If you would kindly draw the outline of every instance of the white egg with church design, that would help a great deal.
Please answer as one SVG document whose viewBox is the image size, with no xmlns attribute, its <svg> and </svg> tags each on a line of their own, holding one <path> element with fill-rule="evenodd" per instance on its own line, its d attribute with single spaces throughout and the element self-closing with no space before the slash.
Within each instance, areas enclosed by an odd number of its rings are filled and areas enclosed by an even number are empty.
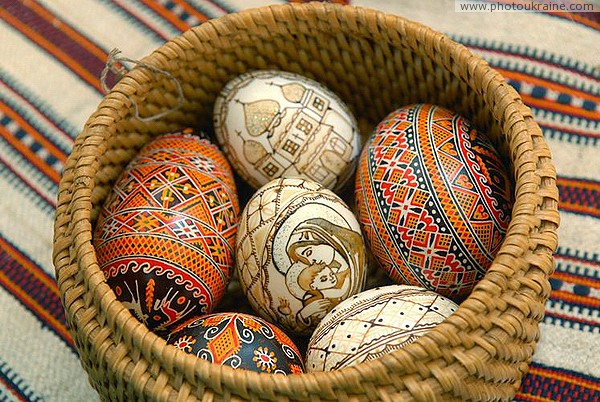
<svg viewBox="0 0 600 402">
<path fill-rule="evenodd" d="M 364 287 L 367 271 L 366 250 L 358 222 L 346 204 L 335 194 L 316 182 L 294 178 L 281 178 L 271 181 L 259 189 L 247 203 L 241 218 L 236 239 L 236 267 L 241 287 L 251 306 L 259 315 L 283 328 L 298 334 L 309 334 L 324 316 L 341 301 L 361 291 Z"/>
<path fill-rule="evenodd" d="M 216 99 L 214 111 L 214 124 L 215 134 L 221 146 L 239 175 L 256 189 L 274 179 L 282 177 L 299 177 L 315 181 L 334 191 L 340 190 L 352 175 L 360 152 L 361 142 L 356 120 L 348 108 L 336 94 L 319 83 L 300 75 L 283 71 L 264 70 L 245 73 L 228 82 Z"/>
</svg>

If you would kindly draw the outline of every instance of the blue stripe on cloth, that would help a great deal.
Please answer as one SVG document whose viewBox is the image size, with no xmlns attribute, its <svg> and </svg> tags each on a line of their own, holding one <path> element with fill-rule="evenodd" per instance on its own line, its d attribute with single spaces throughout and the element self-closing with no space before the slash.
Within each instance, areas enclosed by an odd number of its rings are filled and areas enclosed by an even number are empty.
<svg viewBox="0 0 600 402">
<path fill-rule="evenodd" d="M 54 198 L 49 198 L 36 188 L 21 175 L 16 172 L 12 166 L 5 161 L 0 160 L 0 175 L 9 183 L 26 197 L 29 199 L 44 212 L 52 215 L 56 206 L 56 202 Z"/>
<path fill-rule="evenodd" d="M 75 124 L 60 116 L 52 106 L 52 105 L 39 97 L 37 97 L 22 84 L 8 74 L 0 66 L 0 81 L 6 86 L 16 93 L 17 93 L 39 112 L 48 118 L 51 122 L 73 138 L 74 138 L 78 135 L 79 131 Z"/>
<path fill-rule="evenodd" d="M 1 385 L 7 387 L 6 391 L 10 392 L 10 394 L 4 394 L 0 392 L 0 398 L 3 400 L 17 400 L 33 402 L 43 401 L 42 396 L 35 393 L 25 381 L 10 367 L 3 361 L 0 361 L 0 390 L 2 390 Z M 16 336 L 16 341 L 19 341 Z"/>
<path fill-rule="evenodd" d="M 100 2 L 104 3 L 115 11 L 125 19 L 141 29 L 142 33 L 148 34 L 158 41 L 164 41 L 170 39 L 170 37 L 166 36 L 158 29 L 149 24 L 139 15 L 138 15 L 129 8 L 124 6 L 117 1 L 100 0 Z M 140 4 L 139 0 L 125 0 L 129 6 L 132 6 L 146 8 L 146 11 L 151 11 L 144 6 L 133 5 L 136 3 Z M 154 21 L 159 20 L 162 22 L 161 26 L 164 26 L 164 21 L 152 11 L 153 18 Z M 169 30 L 174 35 L 180 32 L 169 25 Z"/>
<path fill-rule="evenodd" d="M 70 153 L 73 143 L 73 137 L 58 126 L 56 122 L 52 121 L 49 116 L 44 115 L 40 110 L 12 88 L 0 80 L 0 101 L 5 103 L 15 112 L 19 115 L 38 131 L 52 144 L 66 155 Z"/>
<path fill-rule="evenodd" d="M 537 362 L 531 364 L 530 370 L 523 380 L 520 391 L 514 400 L 515 401 L 598 401 L 600 397 L 600 392 L 597 386 L 593 385 L 599 383 L 600 379 L 571 370 L 548 366 Z"/>
<path fill-rule="evenodd" d="M 593 79 L 600 79 L 600 72 L 597 66 L 589 65 L 578 60 L 574 60 L 563 55 L 551 53 L 547 51 L 522 45 L 501 42 L 479 38 L 468 37 L 455 34 L 448 34 L 450 38 L 470 48 L 499 51 L 511 55 L 518 55 L 544 62 L 587 77 Z"/>
<path fill-rule="evenodd" d="M 206 0 L 188 0 L 188 3 L 196 9 L 210 18 L 214 18 L 236 11 L 222 2 Z M 220 10 L 215 14 L 214 9 Z"/>
<path fill-rule="evenodd" d="M 571 130 L 563 129 L 556 129 L 544 124 L 539 124 L 546 138 L 554 139 L 561 141 L 574 142 L 581 145 L 586 146 L 596 146 L 600 140 L 600 136 L 592 135 L 585 133 L 576 132 Z"/>
<path fill-rule="evenodd" d="M 567 258 L 577 260 L 583 264 L 593 264 L 600 265 L 600 254 L 596 252 L 590 252 L 588 251 L 562 247 L 559 245 L 556 250 L 555 255 L 559 258 Z M 587 273 L 584 275 L 593 275 Z M 594 274 L 595 277 L 598 277 L 597 274 Z"/>
</svg>

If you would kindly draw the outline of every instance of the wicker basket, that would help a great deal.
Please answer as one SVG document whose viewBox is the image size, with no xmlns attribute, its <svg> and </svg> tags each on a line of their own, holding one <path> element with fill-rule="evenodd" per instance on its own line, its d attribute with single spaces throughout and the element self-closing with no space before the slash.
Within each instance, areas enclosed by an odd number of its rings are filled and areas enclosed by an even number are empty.
<svg viewBox="0 0 600 402">
<path fill-rule="evenodd" d="M 493 69 L 462 46 L 420 24 L 372 10 L 320 3 L 266 7 L 228 15 L 193 28 L 153 52 L 143 62 L 172 74 L 157 74 L 155 69 L 137 66 L 119 81 L 88 120 L 66 164 L 59 191 L 55 225 L 54 259 L 58 284 L 72 334 L 92 384 L 104 400 L 238 400 L 423 400 L 510 399 L 516 392 L 530 362 L 540 332 L 538 327 L 550 289 L 548 277 L 553 270 L 553 252 L 557 244 L 558 194 L 550 153 L 540 130 L 517 93 Z M 115 297 L 99 269 L 91 239 L 99 208 L 120 172 L 146 142 L 161 133 L 186 125 L 210 127 L 214 99 L 227 81 L 249 69 L 289 70 L 318 80 L 342 97 L 357 117 L 365 137 L 378 121 L 398 106 L 416 102 L 439 103 L 468 117 L 479 127 L 488 132 L 513 171 L 516 199 L 508 234 L 488 273 L 455 314 L 416 342 L 376 360 L 334 372 L 283 376 L 259 374 L 211 364 L 168 345 L 134 318 Z M 180 81 L 184 99 L 179 109 L 151 121 L 136 119 L 132 101 L 138 105 L 140 116 L 155 115 L 178 106 L 178 87 L 172 77 Z"/>
</svg>

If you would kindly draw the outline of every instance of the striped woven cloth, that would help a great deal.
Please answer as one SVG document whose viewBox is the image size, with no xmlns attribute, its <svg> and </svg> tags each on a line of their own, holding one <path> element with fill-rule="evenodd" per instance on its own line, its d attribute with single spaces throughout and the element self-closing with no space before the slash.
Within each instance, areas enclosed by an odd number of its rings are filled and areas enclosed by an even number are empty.
<svg viewBox="0 0 600 402">
<path fill-rule="evenodd" d="M 263 0 L 0 0 L 0 400 L 89 401 L 99 400 L 79 362 L 74 344 L 67 330 L 55 280 L 51 258 L 53 214 L 61 171 L 78 132 L 103 95 L 99 78 L 110 50 L 118 47 L 128 58 L 139 59 L 182 31 L 212 18 L 243 9 L 275 2 Z M 570 400 L 600 400 L 600 186 L 600 14 L 514 13 L 456 13 L 454 0 L 358 1 L 352 3 L 375 8 L 416 20 L 445 33 L 489 62 L 516 88 L 533 111 L 553 152 L 561 198 L 561 223 L 551 295 L 541 327 L 541 338 L 530 369 L 515 400 L 527 401 Z"/>
</svg>

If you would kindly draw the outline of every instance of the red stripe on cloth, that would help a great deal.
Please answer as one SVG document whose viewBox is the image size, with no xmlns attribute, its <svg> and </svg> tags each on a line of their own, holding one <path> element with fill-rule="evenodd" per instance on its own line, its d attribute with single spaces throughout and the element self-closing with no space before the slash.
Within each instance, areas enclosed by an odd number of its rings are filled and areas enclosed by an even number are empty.
<svg viewBox="0 0 600 402">
<path fill-rule="evenodd" d="M 546 311 L 544 315 L 549 318 L 554 318 L 559 319 L 564 322 L 565 321 L 578 323 L 583 325 L 581 326 L 588 326 L 592 328 L 595 327 L 600 327 L 600 322 L 592 320 L 577 317 L 573 315 L 558 313 L 550 312 Z"/>
<path fill-rule="evenodd" d="M 17 249 L 0 235 L 0 285 L 9 292 L 24 305 L 45 325 L 51 329 L 69 346 L 73 349 L 74 343 L 67 329 L 64 311 L 60 298 L 56 282 L 29 258 Z"/>
<path fill-rule="evenodd" d="M 39 188 L 35 183 L 33 183 L 14 168 L 12 164 L 7 160 L 0 155 L 0 164 L 2 164 L 17 178 L 30 190 L 38 197 L 40 198 L 42 202 L 52 209 L 56 208 L 56 199 L 47 197 Z"/>
<path fill-rule="evenodd" d="M 18 112 L 14 110 L 6 103 L 0 100 L 0 113 L 2 113 L 13 121 L 33 139 L 50 155 L 56 158 L 58 161 L 65 162 L 68 155 L 48 140 L 48 139 L 21 116 Z"/>
<path fill-rule="evenodd" d="M 188 14 L 197 18 L 199 22 L 205 22 L 209 20 L 210 18 L 205 14 L 193 7 L 189 5 L 187 1 L 183 0 L 171 0 L 173 4 L 180 7 Z"/>
<path fill-rule="evenodd" d="M 0 136 L 18 152 L 31 163 L 30 164 L 56 184 L 58 184 L 60 180 L 60 173 L 50 166 L 32 150 L 16 137 L 4 126 L 0 126 Z"/>
<path fill-rule="evenodd" d="M 147 18 L 143 15 L 141 15 L 129 4 L 130 0 L 113 0 L 113 4 L 116 6 L 130 17 L 134 19 L 140 24 L 158 36 L 166 41 L 171 38 L 161 29 L 154 24 L 154 22 Z"/>
<path fill-rule="evenodd" d="M 551 299 L 559 300 L 564 301 L 568 303 L 575 304 L 593 309 L 600 309 L 600 299 L 594 297 L 579 295 L 567 291 L 561 290 L 552 290 L 550 296 Z"/>
<path fill-rule="evenodd" d="M 557 180 L 557 186 L 559 190 L 560 198 L 559 208 L 564 211 L 579 213 L 595 217 L 600 218 L 600 182 L 572 179 L 559 176 Z"/>
<path fill-rule="evenodd" d="M 600 261 L 593 256 L 590 258 L 586 258 L 568 254 L 567 252 L 559 250 L 556 254 L 554 258 L 558 261 L 568 261 L 573 263 L 577 265 L 584 265 L 595 266 L 600 269 Z"/>
<path fill-rule="evenodd" d="M 75 33 L 75 30 L 61 31 L 54 25 L 65 24 L 56 17 L 52 17 L 58 22 L 45 20 L 47 13 L 37 14 L 35 9 L 27 8 L 22 2 L 7 0 L 0 0 L 0 17 L 11 25 L 66 66 L 84 81 L 100 92 L 101 86 L 98 78 L 106 63 L 95 54 L 99 50 L 94 46 L 90 46 L 88 40 L 83 40 L 81 35 L 69 36 Z"/>
<path fill-rule="evenodd" d="M 26 116 L 33 113 L 34 117 L 29 119 L 32 121 L 38 120 L 43 122 L 52 126 L 63 140 L 70 146 L 72 145 L 74 141 L 73 137 L 66 132 L 60 125 L 61 121 L 58 120 L 56 115 L 50 114 L 45 108 L 37 106 L 31 102 L 30 97 L 29 99 L 15 88 L 11 86 L 6 82 L 0 81 L 0 87 L 9 93 L 9 97 L 13 100 L 18 100 L 27 111 L 25 112 L 16 112 L 20 115 Z"/>
<path fill-rule="evenodd" d="M 515 400 L 520 401 L 588 401 L 598 401 L 600 396 L 600 385 L 597 379 L 567 370 L 549 368 L 536 363 L 531 363 L 528 374 L 524 378 L 520 389 L 516 396 Z"/>
<path fill-rule="evenodd" d="M 528 74 L 496 67 L 495 69 L 499 72 L 506 78 L 516 81 L 523 82 L 540 87 L 578 98 L 592 102 L 596 104 L 600 103 L 600 97 L 577 89 L 542 78 Z M 532 106 L 536 106 L 556 111 L 560 113 L 582 117 L 594 120 L 600 120 L 600 113 L 596 111 L 584 109 L 580 107 L 570 105 L 562 104 L 555 100 L 537 98 L 530 95 L 521 93 L 525 102 Z"/>
<path fill-rule="evenodd" d="M 29 0 L 24 4 L 39 16 L 56 28 L 58 30 L 64 33 L 69 38 L 63 37 L 57 37 L 57 39 L 71 39 L 81 46 L 79 50 L 92 54 L 100 61 L 105 60 L 107 56 L 107 52 L 85 36 L 79 32 L 57 16 L 45 8 L 36 1 L 32 0 Z M 71 43 L 70 46 L 74 46 Z"/>
<path fill-rule="evenodd" d="M 587 286 L 591 288 L 595 288 L 600 289 L 600 278 L 594 278 L 587 276 L 583 276 L 565 272 L 556 271 L 552 274 L 552 278 L 558 280 L 569 283 Z"/>
<path fill-rule="evenodd" d="M 169 23 L 182 32 L 190 28 L 188 24 L 180 19 L 172 12 L 157 2 L 150 0 L 140 0 L 144 5 L 155 12 L 159 16 Z"/>
<path fill-rule="evenodd" d="M 581 137 L 591 139 L 600 138 L 600 133 L 595 133 L 590 131 L 580 130 L 575 130 L 577 129 L 563 127 L 555 124 L 545 123 L 538 123 L 540 127 L 544 130 L 553 130 L 561 132 L 571 136 Z"/>
<path fill-rule="evenodd" d="M 10 397 L 15 398 L 14 400 L 27 402 L 28 398 L 24 395 L 16 385 L 0 372 L 0 382 L 3 386 L 4 390 L 6 390 L 10 395 Z M 1 392 L 0 392 L 0 396 L 4 396 Z M 13 400 L 12 398 L 8 400 Z M 0 387 L 0 391 L 2 390 Z"/>
</svg>

